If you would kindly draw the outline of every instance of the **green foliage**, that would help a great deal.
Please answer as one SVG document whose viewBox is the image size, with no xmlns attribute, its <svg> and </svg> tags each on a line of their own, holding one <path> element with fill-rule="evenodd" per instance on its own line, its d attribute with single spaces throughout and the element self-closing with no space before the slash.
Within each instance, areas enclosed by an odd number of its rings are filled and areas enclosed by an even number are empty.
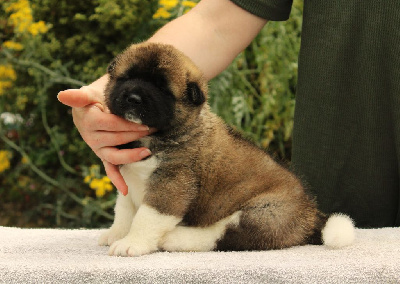
<svg viewBox="0 0 400 284">
<path fill-rule="evenodd" d="M 7 112 L 9 117 L 20 115 L 24 121 L 7 123 L 3 118 L 0 122 L 0 150 L 11 152 L 11 167 L 0 172 L 0 225 L 38 226 L 95 227 L 109 223 L 112 218 L 112 210 L 115 194 L 107 194 L 102 198 L 98 198 L 94 189 L 84 182 L 84 169 L 100 162 L 81 138 L 74 126 L 69 108 L 59 103 L 56 96 L 59 91 L 73 87 L 79 87 L 103 75 L 108 64 L 114 56 L 133 42 L 144 40 L 161 25 L 151 18 L 158 6 L 158 1 L 121 0 L 115 1 L 96 0 L 75 2 L 52 0 L 16 0 L 1 4 L 0 18 L 5 20 L 0 21 L 1 35 L 0 66 L 9 73 L 13 70 L 17 75 L 12 87 L 5 90 L 0 95 L 0 114 Z M 5 48 L 5 41 L 17 42 L 23 46 L 22 50 Z M 38 33 L 34 30 L 38 21 L 45 21 L 47 29 Z"/>
<path fill-rule="evenodd" d="M 297 82 L 297 63 L 300 44 L 300 35 L 302 20 L 302 6 L 299 0 L 294 2 L 290 19 L 285 22 L 269 22 L 247 49 L 239 55 L 230 67 L 211 82 L 210 91 L 210 103 L 214 111 L 220 114 L 229 124 L 233 125 L 249 138 L 281 159 L 289 161 L 291 154 L 291 143 L 295 102 L 294 99 Z"/>
<path fill-rule="evenodd" d="M 55 69 L 51 64 L 54 60 L 61 61 L 62 65 L 67 65 L 70 77 L 77 78 L 85 82 L 90 82 L 103 75 L 108 62 L 116 55 L 133 42 L 138 42 L 144 40 L 160 26 L 151 18 L 158 6 L 158 1 L 124 0 L 111 1 L 103 0 L 79 1 L 73 2 L 65 0 L 60 1 L 50 0 L 31 0 L 35 17 L 51 24 L 52 28 L 45 35 L 42 48 L 47 51 L 46 64 Z"/>
<path fill-rule="evenodd" d="M 109 225 L 115 200 L 115 192 L 110 192 L 98 159 L 81 138 L 73 123 L 70 109 L 57 101 L 56 96 L 60 90 L 79 87 L 102 76 L 110 60 L 130 44 L 145 40 L 167 21 L 182 14 L 190 8 L 188 1 L 164 1 L 118 0 L 114 1 L 98 0 L 79 1 L 53 0 L 10 0 L 0 5 L 0 114 L 8 113 L 15 120 L 11 122 L 0 118 L 0 225 L 54 227 L 96 227 Z M 231 66 L 210 84 L 210 102 L 214 110 L 226 120 L 263 147 L 268 147 L 279 157 L 289 159 L 294 102 L 294 95 L 297 78 L 297 57 L 300 37 L 301 15 L 301 6 L 295 1 L 291 18 L 287 23 L 270 22 L 251 45 L 237 58 Z M 12 20 L 12 14 L 16 12 L 9 7 L 14 4 L 31 6 L 32 19 L 25 27 L 22 19 L 29 19 L 29 15 L 21 12 L 17 21 Z M 13 42 L 20 44 L 24 48 L 19 48 Z"/>
</svg>

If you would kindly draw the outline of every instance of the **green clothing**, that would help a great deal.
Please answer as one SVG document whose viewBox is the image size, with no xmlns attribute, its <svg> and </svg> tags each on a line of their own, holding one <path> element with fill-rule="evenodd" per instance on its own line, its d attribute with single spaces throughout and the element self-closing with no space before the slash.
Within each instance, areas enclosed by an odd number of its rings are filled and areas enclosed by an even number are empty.
<svg viewBox="0 0 400 284">
<path fill-rule="evenodd" d="M 400 226 L 400 0 L 377 1 L 373 0 L 358 1 L 354 0 L 322 1 L 304 0 L 302 37 L 299 61 L 299 76 L 297 89 L 292 163 L 294 171 L 300 176 L 316 196 L 321 210 L 327 213 L 338 212 L 349 214 L 355 221 L 357 227 Z M 285 20 L 285 16 L 291 8 L 291 1 L 275 0 L 241 1 L 231 0 L 245 9 L 261 17 L 272 20 Z M 255 10 L 252 3 L 258 3 Z"/>
</svg>

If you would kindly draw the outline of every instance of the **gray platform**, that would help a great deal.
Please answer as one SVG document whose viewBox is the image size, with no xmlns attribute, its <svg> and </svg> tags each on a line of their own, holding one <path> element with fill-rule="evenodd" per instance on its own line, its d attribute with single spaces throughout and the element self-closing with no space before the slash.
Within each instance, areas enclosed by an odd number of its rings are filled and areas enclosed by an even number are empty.
<svg viewBox="0 0 400 284">
<path fill-rule="evenodd" d="M 331 250 L 321 246 L 309 246 L 297 247 L 276 251 L 242 252 L 173 253 L 161 252 L 135 258 L 111 257 L 107 255 L 108 247 L 97 247 L 97 239 L 102 230 L 20 229 L 16 228 L 0 227 L 0 283 L 400 283 L 400 228 L 366 229 L 357 229 L 355 245 L 339 250 Z"/>
</svg>

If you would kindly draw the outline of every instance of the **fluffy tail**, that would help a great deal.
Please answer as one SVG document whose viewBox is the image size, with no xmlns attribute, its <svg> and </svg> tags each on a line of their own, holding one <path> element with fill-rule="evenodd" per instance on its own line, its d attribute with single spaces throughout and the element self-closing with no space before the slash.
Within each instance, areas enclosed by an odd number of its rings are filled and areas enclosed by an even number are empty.
<svg viewBox="0 0 400 284">
<path fill-rule="evenodd" d="M 355 229 L 353 221 L 349 216 L 342 214 L 332 214 L 328 219 L 326 223 L 321 232 L 323 244 L 330 248 L 341 248 L 352 244 L 355 238 Z"/>
</svg>

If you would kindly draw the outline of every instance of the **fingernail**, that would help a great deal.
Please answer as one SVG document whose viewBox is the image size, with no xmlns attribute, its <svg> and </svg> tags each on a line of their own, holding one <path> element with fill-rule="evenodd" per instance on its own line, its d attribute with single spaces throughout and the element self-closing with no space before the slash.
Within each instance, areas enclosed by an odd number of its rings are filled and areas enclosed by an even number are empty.
<svg viewBox="0 0 400 284">
<path fill-rule="evenodd" d="M 148 149 L 146 149 L 144 150 L 139 153 L 139 157 L 142 159 L 151 155 L 151 151 Z"/>
<path fill-rule="evenodd" d="M 149 127 L 145 125 L 139 125 L 137 128 L 138 131 L 148 131 L 149 129 Z"/>
<path fill-rule="evenodd" d="M 151 134 L 157 132 L 157 129 L 155 128 L 149 128 L 150 135 Z"/>
</svg>

